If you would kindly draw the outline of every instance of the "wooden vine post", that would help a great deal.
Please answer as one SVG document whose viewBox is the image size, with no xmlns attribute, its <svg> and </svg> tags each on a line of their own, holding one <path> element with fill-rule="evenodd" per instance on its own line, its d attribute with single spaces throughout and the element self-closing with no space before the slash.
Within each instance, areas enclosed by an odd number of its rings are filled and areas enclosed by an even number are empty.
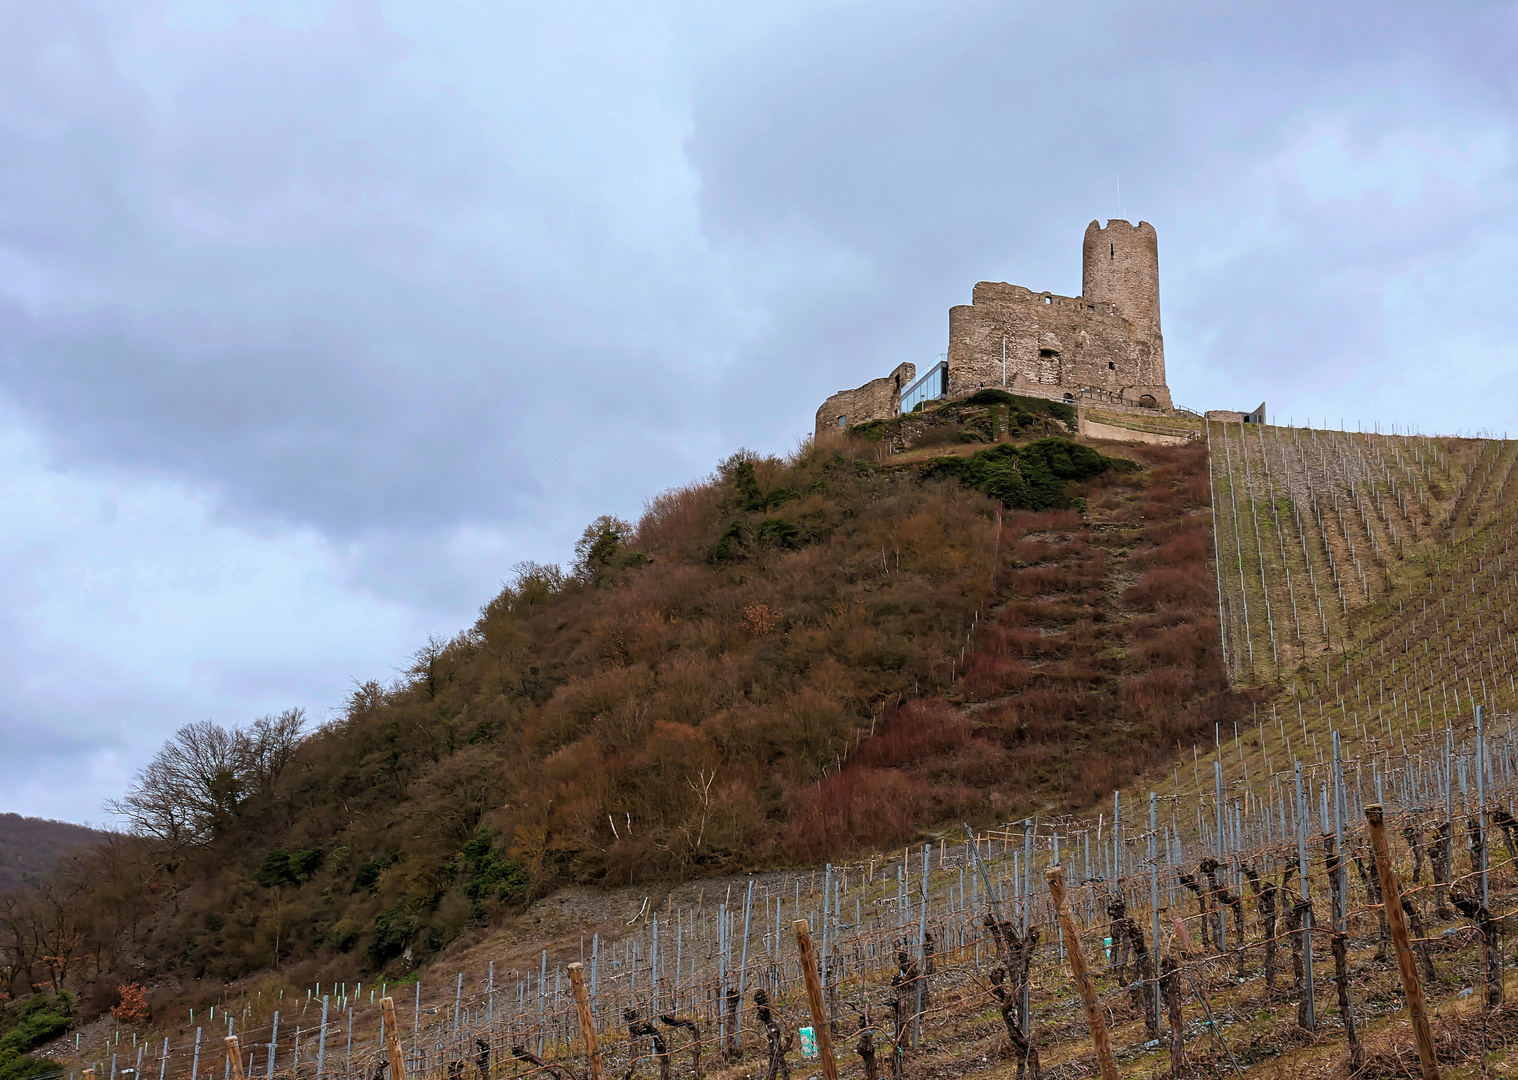
<svg viewBox="0 0 1518 1080">
<path fill-rule="evenodd" d="M 817 1046 L 822 1068 L 824 1080 L 839 1080 L 831 1043 L 831 1032 L 826 1013 L 817 963 L 807 921 L 801 918 L 793 923 Z"/>
<path fill-rule="evenodd" d="M 1424 1080 L 1438 1080 L 1439 1072 L 1434 1052 L 1430 1028 L 1412 951 L 1405 914 L 1402 908 L 1400 887 L 1392 866 L 1391 857 L 1384 831 L 1383 812 L 1380 804 L 1368 804 L 1364 810 L 1370 833 L 1386 916 L 1394 946 L 1400 976 L 1410 1013 Z"/>
<path fill-rule="evenodd" d="M 393 999 L 388 996 L 381 999 L 382 1014 L 385 1027 L 385 1039 L 391 1071 L 391 1080 L 406 1080 L 407 1076 L 402 1048 L 398 1036 L 398 1023 Z"/>
<path fill-rule="evenodd" d="M 245 1080 L 245 1075 L 241 1055 L 238 1037 L 234 1036 L 227 1036 L 224 1040 L 230 1076 L 231 1080 Z"/>
<path fill-rule="evenodd" d="M 1106 1027 L 1097 1000 L 1092 978 L 1087 967 L 1066 892 L 1064 870 L 1061 865 L 1053 865 L 1046 870 L 1045 875 L 1056 911 L 1072 973 L 1080 993 L 1103 1080 L 1117 1080 L 1118 1076 L 1111 1050 Z"/>
<path fill-rule="evenodd" d="M 588 1056 L 590 1080 L 602 1080 L 602 1064 L 593 1017 L 584 978 L 582 963 L 576 962 L 568 965 L 568 969 L 577 1013 Z"/>
</svg>

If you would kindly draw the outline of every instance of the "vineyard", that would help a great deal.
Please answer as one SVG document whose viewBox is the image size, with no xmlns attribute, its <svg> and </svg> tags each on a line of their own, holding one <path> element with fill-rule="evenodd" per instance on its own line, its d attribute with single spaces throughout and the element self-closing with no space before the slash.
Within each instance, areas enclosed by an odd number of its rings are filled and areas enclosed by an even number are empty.
<svg viewBox="0 0 1518 1080">
<path fill-rule="evenodd" d="M 1400 694 L 1405 717 L 1427 710 L 1429 688 L 1451 698 L 1451 708 L 1469 714 L 1471 695 L 1509 702 L 1514 688 L 1493 681 L 1507 670 L 1500 637 L 1515 580 L 1506 557 L 1513 536 L 1514 515 L 1502 512 L 1518 494 L 1512 478 L 1518 463 L 1518 441 L 1353 433 L 1213 422 L 1208 425 L 1220 608 L 1230 678 L 1237 682 L 1321 685 L 1372 681 Z M 1402 658 L 1400 686 L 1375 661 Z M 1344 709 L 1336 695 L 1324 707 Z M 1352 696 L 1350 710 L 1364 706 Z"/>
</svg>

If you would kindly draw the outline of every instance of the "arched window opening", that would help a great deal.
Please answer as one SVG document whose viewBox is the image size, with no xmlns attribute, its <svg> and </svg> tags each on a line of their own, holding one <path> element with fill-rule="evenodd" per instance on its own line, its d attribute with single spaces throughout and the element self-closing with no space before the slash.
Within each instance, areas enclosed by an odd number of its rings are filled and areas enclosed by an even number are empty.
<svg viewBox="0 0 1518 1080">
<path fill-rule="evenodd" d="M 841 429 L 847 426 L 847 415 L 838 415 L 836 422 L 837 427 Z"/>
</svg>

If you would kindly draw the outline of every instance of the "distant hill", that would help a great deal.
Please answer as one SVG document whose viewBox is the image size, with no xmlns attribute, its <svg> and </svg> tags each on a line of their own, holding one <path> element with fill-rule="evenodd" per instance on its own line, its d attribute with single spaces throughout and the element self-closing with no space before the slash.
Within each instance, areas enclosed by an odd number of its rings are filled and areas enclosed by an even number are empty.
<svg viewBox="0 0 1518 1080">
<path fill-rule="evenodd" d="M 0 891 L 15 887 L 27 878 L 36 876 L 53 867 L 61 856 L 70 849 L 102 840 L 106 834 L 98 830 L 70 823 L 24 816 L 13 813 L 0 813 Z"/>
</svg>

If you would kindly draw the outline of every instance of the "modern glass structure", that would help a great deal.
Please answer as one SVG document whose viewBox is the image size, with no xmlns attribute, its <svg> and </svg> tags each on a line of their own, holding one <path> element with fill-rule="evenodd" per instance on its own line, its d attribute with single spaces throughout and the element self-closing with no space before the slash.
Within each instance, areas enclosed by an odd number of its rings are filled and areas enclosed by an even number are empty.
<svg viewBox="0 0 1518 1080">
<path fill-rule="evenodd" d="M 903 414 L 911 412 L 925 402 L 942 398 L 946 395 L 948 387 L 948 366 L 946 358 L 942 358 L 901 392 L 900 409 Z"/>
</svg>

